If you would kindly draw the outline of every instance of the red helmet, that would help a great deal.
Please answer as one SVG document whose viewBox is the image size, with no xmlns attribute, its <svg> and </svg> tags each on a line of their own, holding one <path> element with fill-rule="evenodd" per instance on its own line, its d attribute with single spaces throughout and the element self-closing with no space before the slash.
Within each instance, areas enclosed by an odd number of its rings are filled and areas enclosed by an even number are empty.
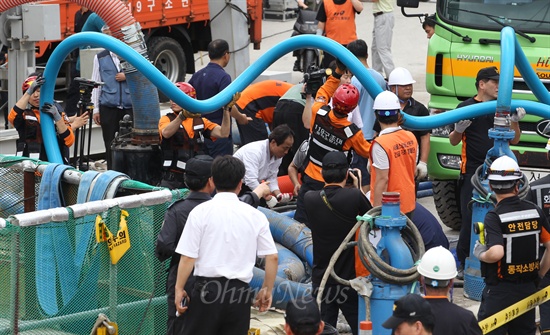
<svg viewBox="0 0 550 335">
<path fill-rule="evenodd" d="M 27 78 L 22 85 L 22 90 L 23 94 L 29 89 L 32 84 L 37 78 L 37 76 L 31 76 Z"/>
<path fill-rule="evenodd" d="M 196 99 L 196 91 L 194 87 L 190 84 L 185 82 L 176 82 L 176 84 L 175 85 L 183 92 L 189 96 L 194 99 Z"/>
<path fill-rule="evenodd" d="M 357 106 L 359 99 L 359 93 L 356 87 L 350 84 L 343 84 L 337 88 L 332 98 L 333 111 L 342 114 L 347 114 L 353 110 Z"/>
</svg>

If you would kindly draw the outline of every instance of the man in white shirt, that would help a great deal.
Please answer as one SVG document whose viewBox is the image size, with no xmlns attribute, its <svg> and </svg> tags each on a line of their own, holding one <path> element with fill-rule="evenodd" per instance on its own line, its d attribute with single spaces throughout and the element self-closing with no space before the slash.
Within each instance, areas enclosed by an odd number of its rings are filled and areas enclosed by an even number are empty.
<svg viewBox="0 0 550 335">
<path fill-rule="evenodd" d="M 243 191 L 249 191 L 254 189 L 263 181 L 269 182 L 270 189 L 273 196 L 269 196 L 265 199 L 269 207 L 273 207 L 278 203 L 286 203 L 292 199 L 292 193 L 281 193 L 278 186 L 277 175 L 282 159 L 292 147 L 294 140 L 294 132 L 285 124 L 273 128 L 267 140 L 252 142 L 240 148 L 240 149 L 233 155 L 244 163 L 246 170 L 244 180 Z"/>
<path fill-rule="evenodd" d="M 120 65 L 120 61 L 117 55 L 107 50 L 105 50 L 94 56 L 92 77 L 92 81 L 105 83 L 101 87 L 97 88 L 92 91 L 92 102 L 94 106 L 93 118 L 95 123 L 102 127 L 103 138 L 105 147 L 107 165 L 108 169 L 112 169 L 112 162 L 110 146 L 116 134 L 119 130 L 119 123 L 126 114 L 133 116 L 132 104 L 129 90 L 125 75 Z M 102 30 L 105 34 L 110 34 L 108 27 L 104 26 Z"/>
<path fill-rule="evenodd" d="M 228 155 L 215 158 L 212 167 L 212 178 L 218 192 L 211 201 L 200 204 L 191 211 L 176 249 L 177 253 L 181 254 L 175 289 L 175 302 L 178 313 L 187 313 L 186 326 L 182 334 L 246 334 L 250 324 L 250 303 L 253 293 L 248 285 L 253 276 L 253 270 L 257 257 L 265 257 L 265 275 L 262 287 L 256 296 L 255 304 L 262 313 L 271 307 L 272 291 L 276 275 L 278 261 L 277 250 L 270 232 L 269 223 L 264 215 L 256 209 L 239 201 L 237 194 L 241 191 L 242 181 L 245 174 L 244 164 L 239 160 Z M 194 267 L 196 282 L 192 292 L 185 292 L 184 287 Z"/>
</svg>

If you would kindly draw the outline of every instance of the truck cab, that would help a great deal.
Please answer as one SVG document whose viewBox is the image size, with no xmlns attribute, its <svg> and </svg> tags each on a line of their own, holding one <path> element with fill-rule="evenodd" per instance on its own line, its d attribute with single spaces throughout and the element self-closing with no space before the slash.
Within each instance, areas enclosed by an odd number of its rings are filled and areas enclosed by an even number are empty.
<svg viewBox="0 0 550 335">
<path fill-rule="evenodd" d="M 435 33 L 429 41 L 426 69 L 426 87 L 431 96 L 429 104 L 430 113 L 435 114 L 455 109 L 458 104 L 476 94 L 475 79 L 477 72 L 482 68 L 493 66 L 500 68 L 501 57 L 500 46 L 500 32 L 506 25 L 514 28 L 519 44 L 536 74 L 547 89 L 550 89 L 550 2 L 546 0 L 436 0 Z M 431 145 L 428 167 L 430 177 L 434 182 L 434 200 L 442 221 L 452 229 L 460 229 L 461 220 L 457 181 L 460 175 L 461 145 L 451 146 L 448 137 L 452 128 L 448 125 L 432 130 Z M 550 172 L 544 147 L 548 139 L 541 133 L 549 121 L 528 114 L 520 123 L 522 134 L 519 144 L 511 146 L 523 171 L 533 180 L 544 176 Z M 517 70 L 515 68 L 512 99 L 529 100 L 537 100 Z M 417 7 L 418 0 L 404 0 L 397 3 L 403 7 Z"/>
</svg>

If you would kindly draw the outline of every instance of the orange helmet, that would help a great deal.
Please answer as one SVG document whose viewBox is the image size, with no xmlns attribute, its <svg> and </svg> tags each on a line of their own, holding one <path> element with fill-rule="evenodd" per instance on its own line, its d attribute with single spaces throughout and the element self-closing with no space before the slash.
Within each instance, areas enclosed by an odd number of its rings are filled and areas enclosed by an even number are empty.
<svg viewBox="0 0 550 335">
<path fill-rule="evenodd" d="M 333 110 L 336 112 L 343 114 L 347 114 L 353 110 L 357 106 L 359 99 L 359 93 L 356 87 L 351 84 L 343 84 L 337 88 L 332 98 Z"/>
<path fill-rule="evenodd" d="M 183 92 L 189 96 L 194 99 L 196 99 L 196 91 L 194 87 L 190 84 L 185 82 L 176 82 L 175 85 Z"/>
<path fill-rule="evenodd" d="M 31 76 L 27 78 L 22 85 L 22 92 L 23 94 L 29 89 L 32 84 L 38 77 L 36 76 Z"/>
</svg>

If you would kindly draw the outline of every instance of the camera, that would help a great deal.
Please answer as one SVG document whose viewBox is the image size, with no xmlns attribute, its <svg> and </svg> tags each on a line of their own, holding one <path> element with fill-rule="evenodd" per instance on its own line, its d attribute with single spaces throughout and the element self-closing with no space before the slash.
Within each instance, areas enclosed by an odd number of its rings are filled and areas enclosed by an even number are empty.
<svg viewBox="0 0 550 335">
<path fill-rule="evenodd" d="M 332 73 L 332 69 L 321 69 L 314 65 L 310 65 L 307 70 L 304 74 L 303 81 L 306 85 L 307 83 L 305 93 L 315 96 L 318 90 L 324 83 L 326 77 Z"/>
<path fill-rule="evenodd" d="M 81 77 L 77 77 L 73 79 L 78 82 L 81 87 L 87 87 L 96 88 L 104 84 L 103 82 L 97 82 L 84 78 Z"/>
<path fill-rule="evenodd" d="M 353 180 L 351 176 L 349 174 L 353 174 L 358 180 L 359 178 L 359 174 L 357 170 L 352 169 L 348 169 L 348 177 L 347 177 L 346 181 L 346 185 L 353 185 Z"/>
</svg>

